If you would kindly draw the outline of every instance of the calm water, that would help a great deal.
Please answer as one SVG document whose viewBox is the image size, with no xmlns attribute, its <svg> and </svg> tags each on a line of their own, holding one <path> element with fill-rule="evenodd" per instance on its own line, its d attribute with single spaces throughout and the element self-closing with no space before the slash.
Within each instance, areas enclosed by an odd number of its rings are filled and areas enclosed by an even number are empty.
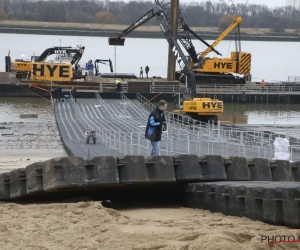
<svg viewBox="0 0 300 250">
<path fill-rule="evenodd" d="M 219 117 L 220 121 L 227 124 L 237 124 L 260 125 L 274 125 L 276 122 L 276 125 L 300 125 L 300 104 L 285 104 L 281 105 L 277 104 L 246 104 L 228 103 L 224 103 L 224 110 L 223 114 Z M 168 103 L 168 111 L 173 111 L 173 103 Z M 153 102 L 154 105 L 157 105 L 157 102 Z"/>
<path fill-rule="evenodd" d="M 0 123 L 9 122 L 22 122 L 26 121 L 35 122 L 40 122 L 42 121 L 46 123 L 53 120 L 54 117 L 51 104 L 52 103 L 48 102 L 41 98 L 6 98 L 0 97 Z M 24 119 L 20 118 L 20 114 L 27 114 L 34 113 L 38 114 L 38 118 L 28 118 Z"/>
<path fill-rule="evenodd" d="M 284 105 L 272 104 L 225 104 L 224 114 L 219 118 L 223 122 L 231 124 L 247 124 L 251 125 L 260 124 L 265 124 L 274 125 L 274 120 L 276 124 L 295 125 L 300 125 L 300 104 L 288 104 Z M 40 98 L 0 98 L 0 123 L 7 122 L 21 122 L 25 120 L 18 117 L 23 113 L 37 113 L 39 118 L 26 119 L 34 122 L 43 121 L 46 123 L 53 120 L 53 112 L 50 103 Z M 173 105 L 169 103 L 168 108 L 169 112 L 173 110 Z M 157 105 L 157 102 L 152 104 Z"/>
<path fill-rule="evenodd" d="M 166 77 L 167 71 L 167 64 L 168 44 L 165 39 L 149 39 L 127 38 L 124 47 L 108 46 L 108 38 L 104 37 L 82 37 L 46 35 L 8 34 L 0 34 L 0 39 L 1 43 L 0 50 L 0 71 L 4 71 L 5 67 L 4 57 L 10 51 L 12 60 L 20 58 L 21 54 L 25 54 L 28 58 L 35 53 L 35 55 L 39 55 L 48 47 L 59 46 L 61 38 L 61 46 L 74 46 L 81 42 L 86 48 L 85 52 L 81 61 L 86 62 L 90 59 L 111 59 L 115 67 L 117 73 L 132 73 L 139 74 L 139 67 L 149 65 L 150 69 L 150 76 L 157 76 Z M 280 42 L 242 41 L 242 51 L 244 51 L 252 53 L 252 75 L 253 81 L 259 81 L 263 79 L 266 81 L 286 81 L 289 76 L 296 76 L 300 75 L 299 60 L 300 56 L 299 43 L 295 42 Z M 232 41 L 223 41 L 215 48 L 225 57 L 230 57 L 230 51 L 234 50 L 235 43 Z M 193 42 L 197 52 L 205 51 L 205 46 L 196 39 Z M 105 65 L 100 65 L 100 72 L 106 73 L 109 72 L 109 67 Z M 209 57 L 217 56 L 210 52 Z M 209 43 L 214 42 L 208 40 Z"/>
<path fill-rule="evenodd" d="M 224 103 L 224 112 L 220 118 L 221 122 L 226 122 L 234 124 L 240 124 L 259 125 L 263 124 L 274 125 L 274 124 L 291 125 L 291 126 L 300 124 L 300 104 L 234 104 Z"/>
</svg>

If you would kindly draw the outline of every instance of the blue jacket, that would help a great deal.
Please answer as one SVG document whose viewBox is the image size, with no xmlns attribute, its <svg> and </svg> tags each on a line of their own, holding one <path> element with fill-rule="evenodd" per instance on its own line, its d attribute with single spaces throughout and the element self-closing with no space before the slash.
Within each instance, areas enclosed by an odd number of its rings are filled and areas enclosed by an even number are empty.
<svg viewBox="0 0 300 250">
<path fill-rule="evenodd" d="M 145 133 L 145 138 L 152 141 L 161 141 L 161 137 L 163 124 L 165 124 L 165 128 L 166 126 L 166 121 L 164 113 L 157 107 L 149 114 L 148 120 Z"/>
</svg>

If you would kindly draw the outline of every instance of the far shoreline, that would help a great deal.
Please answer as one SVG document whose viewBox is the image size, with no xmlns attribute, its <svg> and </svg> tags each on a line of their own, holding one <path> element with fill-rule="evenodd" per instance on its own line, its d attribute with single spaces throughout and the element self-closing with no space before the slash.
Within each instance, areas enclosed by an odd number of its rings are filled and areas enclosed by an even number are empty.
<svg viewBox="0 0 300 250">
<path fill-rule="evenodd" d="M 7 20 L 5 21 L 0 21 L 0 33 L 7 34 L 25 34 L 44 35 L 77 36 L 108 37 L 112 37 L 129 26 L 126 25 L 89 24 L 71 23 L 54 23 L 42 22 L 20 21 L 11 21 Z M 288 30 L 283 33 L 279 33 L 271 32 L 267 29 L 245 29 L 241 28 L 241 41 L 270 41 L 293 42 L 300 42 L 300 33 L 296 30 Z M 145 25 L 138 28 L 134 31 L 125 37 L 138 38 L 155 38 L 162 39 L 165 37 L 158 26 L 149 26 Z M 191 27 L 195 32 L 205 40 L 215 40 L 222 33 L 215 27 Z M 236 35 L 230 34 L 223 39 L 226 40 L 234 40 Z"/>
</svg>

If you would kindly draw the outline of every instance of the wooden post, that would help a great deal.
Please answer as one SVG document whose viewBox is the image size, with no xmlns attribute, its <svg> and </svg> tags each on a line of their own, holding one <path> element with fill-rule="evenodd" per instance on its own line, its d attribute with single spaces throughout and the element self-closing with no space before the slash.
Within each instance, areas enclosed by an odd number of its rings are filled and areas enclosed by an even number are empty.
<svg viewBox="0 0 300 250">
<path fill-rule="evenodd" d="M 170 11 L 171 15 L 170 17 L 171 21 L 170 20 L 171 23 L 169 24 L 173 34 L 174 38 L 177 39 L 177 26 L 178 20 L 179 4 L 179 0 L 171 0 L 171 7 Z M 175 57 L 172 51 L 172 47 L 171 49 L 169 45 L 168 60 L 168 65 L 167 80 L 169 81 L 173 81 L 175 80 L 175 76 L 176 64 Z"/>
</svg>

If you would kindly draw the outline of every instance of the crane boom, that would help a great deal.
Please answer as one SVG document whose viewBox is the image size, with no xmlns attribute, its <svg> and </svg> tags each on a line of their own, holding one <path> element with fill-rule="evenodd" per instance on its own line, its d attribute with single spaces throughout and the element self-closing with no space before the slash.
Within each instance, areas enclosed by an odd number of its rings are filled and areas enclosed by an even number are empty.
<svg viewBox="0 0 300 250">
<path fill-rule="evenodd" d="M 152 9 L 146 13 L 133 24 L 126 29 L 118 33 L 117 33 L 116 37 L 109 38 L 109 45 L 124 45 L 124 38 L 122 41 L 121 38 L 134 30 L 143 24 L 155 16 L 163 33 L 169 45 L 173 52 L 178 64 L 182 70 L 187 76 L 187 82 L 190 93 L 192 98 L 196 97 L 195 74 L 188 62 L 184 54 L 176 40 L 173 35 L 170 27 L 164 13 L 163 9 L 159 6 L 157 6 L 158 10 Z"/>
<path fill-rule="evenodd" d="M 174 95 L 174 104 L 175 112 L 183 112 L 189 115 L 194 119 L 195 119 L 207 122 L 209 120 L 217 121 L 217 115 L 223 113 L 223 102 L 217 99 L 205 98 L 196 98 L 196 90 L 195 73 L 180 47 L 170 27 L 167 17 L 169 13 L 165 14 L 164 9 L 171 10 L 166 7 L 169 3 L 167 0 L 164 6 L 156 0 L 157 6 L 146 13 L 133 24 L 126 29 L 120 32 L 114 37 L 108 39 L 110 45 L 124 45 L 125 41 L 124 36 L 152 18 L 155 17 L 174 55 L 176 60 L 183 72 L 186 76 L 187 80 L 188 93 L 180 88 L 179 94 Z M 183 30 L 184 23 L 181 24 L 182 30 L 182 38 L 183 40 L 185 31 L 189 39 L 185 40 L 184 47 L 188 52 L 193 54 L 195 58 L 193 59 L 197 60 L 197 56 L 187 30 Z"/>
<path fill-rule="evenodd" d="M 154 9 L 151 9 L 151 10 L 147 12 L 135 22 L 130 26 L 117 34 L 117 38 L 118 37 L 120 38 L 125 36 L 149 20 L 153 18 L 156 14 L 154 11 Z"/>
<path fill-rule="evenodd" d="M 212 43 L 210 47 L 206 47 L 208 48 L 201 54 L 200 58 L 204 58 L 206 55 L 212 51 L 212 48 L 216 47 L 233 29 L 237 27 L 237 25 L 241 23 L 242 21 L 242 17 L 239 17 L 231 16 L 235 18 L 233 23 L 223 32 L 222 32 L 216 40 Z"/>
<path fill-rule="evenodd" d="M 211 46 L 203 39 L 193 31 L 191 30 L 187 24 L 186 24 L 180 9 L 178 11 L 178 17 L 177 34 L 177 38 L 188 53 L 194 63 L 198 63 L 199 61 L 198 56 L 196 52 L 190 36 L 190 34 L 194 35 L 194 36 L 207 46 Z M 157 5 L 164 10 L 165 13 L 168 13 L 165 15 L 168 22 L 171 22 L 171 19 L 170 14 L 167 14 L 171 11 L 170 8 L 170 1 L 168 0 L 155 0 Z M 212 47 L 210 48 L 219 55 L 222 55 Z"/>
</svg>

